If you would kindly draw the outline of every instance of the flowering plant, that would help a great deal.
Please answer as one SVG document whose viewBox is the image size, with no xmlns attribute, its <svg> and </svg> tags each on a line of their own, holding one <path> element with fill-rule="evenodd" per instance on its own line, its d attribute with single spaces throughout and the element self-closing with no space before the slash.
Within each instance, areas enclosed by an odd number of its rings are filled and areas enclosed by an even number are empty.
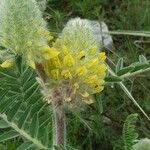
<svg viewBox="0 0 150 150">
<path fill-rule="evenodd" d="M 0 107 L 0 116 L 3 120 L 3 124 L 7 127 L 11 127 L 14 129 L 8 134 L 10 139 L 20 135 L 26 139 L 20 149 L 24 147 L 24 145 L 38 149 L 49 149 L 53 143 L 52 149 L 56 146 L 63 146 L 63 148 L 67 148 L 66 109 L 69 110 L 76 108 L 80 111 L 85 104 L 92 105 L 95 101 L 94 95 L 103 91 L 105 85 L 110 83 L 118 83 L 128 96 L 147 118 L 149 118 L 142 108 L 138 104 L 122 82 L 127 77 L 150 70 L 149 62 L 143 55 L 139 56 L 139 61 L 126 67 L 123 67 L 123 59 L 119 59 L 116 68 L 116 74 L 106 63 L 106 55 L 104 51 L 99 50 L 103 48 L 99 43 L 88 20 L 79 18 L 71 19 L 66 25 L 58 37 L 53 37 L 52 33 L 48 30 L 46 23 L 42 17 L 42 14 L 35 0 L 1 0 L 0 5 L 0 56 L 2 75 L 3 81 L 0 88 L 2 103 Z M 53 140 L 49 139 L 49 134 L 53 135 Z M 12 69 L 12 73 L 9 74 L 9 69 Z M 51 126 L 53 128 L 52 133 L 50 130 Z M 13 71 L 14 67 L 17 71 Z M 48 123 L 52 121 L 52 125 Z M 38 91 L 40 88 L 41 94 Z M 17 84 L 13 82 L 16 80 Z"/>
</svg>

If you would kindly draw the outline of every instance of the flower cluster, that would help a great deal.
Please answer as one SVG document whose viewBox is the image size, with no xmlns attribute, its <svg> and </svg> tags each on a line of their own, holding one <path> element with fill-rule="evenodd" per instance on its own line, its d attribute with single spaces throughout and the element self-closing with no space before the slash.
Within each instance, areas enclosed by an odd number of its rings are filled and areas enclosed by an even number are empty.
<svg viewBox="0 0 150 150">
<path fill-rule="evenodd" d="M 1 0 L 0 5 L 0 47 L 1 45 L 0 52 L 0 57 L 3 62 L 0 66 L 5 68 L 10 67 L 14 64 L 16 54 L 17 55 L 23 55 L 28 65 L 29 65 L 34 68 L 35 68 L 34 64 L 33 62 L 39 60 L 37 61 L 42 61 L 41 50 L 42 48 L 48 46 L 47 41 L 48 41 L 52 38 L 50 34 L 46 28 L 46 24 L 44 20 L 42 19 L 42 15 L 36 3 L 36 1 L 32 0 Z"/>
<path fill-rule="evenodd" d="M 45 56 L 45 60 L 43 63 L 46 74 L 49 76 L 50 80 L 57 83 L 56 85 L 62 81 L 68 81 L 68 83 L 74 92 L 78 93 L 80 95 L 84 98 L 87 98 L 83 100 L 88 103 L 92 103 L 91 99 L 86 99 L 88 98 L 90 94 L 98 93 L 102 91 L 103 89 L 104 80 L 106 72 L 106 66 L 104 62 L 106 58 L 105 52 L 100 52 L 99 54 L 99 48 L 97 43 L 89 27 L 87 22 L 80 20 L 82 19 L 76 20 L 77 19 L 73 20 L 72 20 L 67 24 L 59 38 L 57 39 L 55 43 L 53 43 L 53 47 L 49 48 L 48 47 L 43 49 L 43 55 Z M 68 102 L 69 98 L 67 98 Z"/>
</svg>

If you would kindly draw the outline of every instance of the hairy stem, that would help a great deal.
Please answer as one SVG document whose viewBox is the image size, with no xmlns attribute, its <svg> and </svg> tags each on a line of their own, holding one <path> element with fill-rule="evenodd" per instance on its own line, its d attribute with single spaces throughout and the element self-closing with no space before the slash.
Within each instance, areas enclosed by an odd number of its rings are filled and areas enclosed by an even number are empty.
<svg viewBox="0 0 150 150">
<path fill-rule="evenodd" d="M 62 109 L 63 109 L 63 98 L 61 93 L 61 89 L 57 88 L 55 89 L 54 89 L 52 93 L 53 95 L 52 94 L 53 98 L 53 112 L 54 118 L 53 122 L 54 130 L 54 137 L 53 135 L 54 139 L 53 144 L 57 146 L 65 146 L 66 144 L 66 128 L 65 119 L 65 115 Z"/>
<path fill-rule="evenodd" d="M 63 109 L 63 104 L 64 106 L 63 102 L 62 89 L 58 87 L 52 90 L 52 96 L 53 102 L 52 100 L 53 110 L 53 132 L 54 130 L 53 135 L 53 145 L 60 146 L 64 146 L 65 148 L 66 142 L 66 130 L 65 115 L 62 109 Z M 42 65 L 37 63 L 36 66 L 37 71 L 39 76 L 43 81 L 45 83 L 47 82 L 48 78 L 46 74 Z"/>
</svg>

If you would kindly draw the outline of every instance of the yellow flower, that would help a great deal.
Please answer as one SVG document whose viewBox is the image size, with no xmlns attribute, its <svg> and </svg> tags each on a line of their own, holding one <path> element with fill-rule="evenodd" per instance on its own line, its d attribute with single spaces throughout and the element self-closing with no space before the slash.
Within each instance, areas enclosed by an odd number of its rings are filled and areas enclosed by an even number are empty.
<svg viewBox="0 0 150 150">
<path fill-rule="evenodd" d="M 53 69 L 52 71 L 51 69 L 51 74 L 54 79 L 58 79 L 59 75 L 59 69 Z"/>
<path fill-rule="evenodd" d="M 61 64 L 60 60 L 58 56 L 55 57 L 51 59 L 50 60 L 52 68 L 58 68 L 62 65 Z"/>
<path fill-rule="evenodd" d="M 13 66 L 15 62 L 15 60 L 13 59 L 9 59 L 5 61 L 1 64 L 0 65 L 2 68 L 8 68 Z"/>
<path fill-rule="evenodd" d="M 88 84 L 92 84 L 99 81 L 99 80 L 97 75 L 91 75 L 93 76 L 88 76 L 90 77 L 85 78 L 84 82 Z"/>
<path fill-rule="evenodd" d="M 96 85 L 95 84 L 94 89 L 96 92 L 97 93 L 101 92 L 104 88 L 104 86 Z"/>
<path fill-rule="evenodd" d="M 42 55 L 46 60 L 47 58 L 47 60 L 55 57 L 59 55 L 60 52 L 57 51 L 56 48 L 52 47 L 53 48 L 48 47 L 44 47 L 42 50 Z"/>
<path fill-rule="evenodd" d="M 69 88 L 69 95 L 64 95 L 65 102 L 71 103 L 75 102 L 70 99 L 72 95 L 70 94 L 77 94 L 76 98 L 77 97 L 80 97 L 85 103 L 89 104 L 93 103 L 93 98 L 92 100 L 91 94 L 98 93 L 102 91 L 104 87 L 104 79 L 106 74 L 106 70 L 107 68 L 105 62 L 104 62 L 106 58 L 105 52 L 100 52 L 99 54 L 99 45 L 98 45 L 94 35 L 93 34 L 88 28 L 88 24 L 86 24 L 79 22 L 71 22 L 70 24 L 66 25 L 66 26 L 62 33 L 56 41 L 57 42 L 54 42 L 52 47 L 45 50 L 45 58 L 46 58 L 43 63 L 44 69 L 48 76 L 51 80 L 55 80 L 56 85 L 60 86 L 62 84 L 66 83 L 68 84 L 63 87 Z M 68 89 L 64 89 L 64 91 L 68 91 Z"/>
<path fill-rule="evenodd" d="M 72 55 L 68 54 L 64 57 L 64 65 L 68 66 L 69 67 L 76 65 L 75 64 L 74 57 L 73 59 Z"/>
<path fill-rule="evenodd" d="M 56 80 L 64 80 L 62 79 L 69 80 L 73 80 L 81 87 L 82 84 L 87 86 L 87 89 L 93 93 L 101 92 L 103 88 L 104 80 L 104 78 L 106 74 L 106 66 L 104 62 L 106 58 L 105 54 L 104 52 L 100 53 L 98 53 L 96 49 L 95 54 L 92 55 L 90 51 L 92 50 L 90 48 L 87 52 L 83 50 L 76 54 L 74 50 L 73 52 L 63 44 L 61 48 L 61 42 L 55 47 L 60 47 L 57 49 L 53 47 L 49 49 L 48 50 L 48 54 L 50 54 L 50 49 L 52 50 L 51 53 L 53 53 L 50 58 L 44 61 L 46 62 L 43 63 L 45 71 L 50 78 Z M 85 57 L 86 55 L 86 59 L 84 59 Z M 92 48 L 95 49 L 96 47 Z"/>
<path fill-rule="evenodd" d="M 104 61 L 106 59 L 106 55 L 105 52 L 101 52 L 99 55 L 99 59 L 100 61 Z"/>
<path fill-rule="evenodd" d="M 65 79 L 72 79 L 72 76 L 69 70 L 63 70 L 61 74 Z"/>
<path fill-rule="evenodd" d="M 62 49 L 65 56 L 66 55 L 70 52 L 69 51 L 65 45 L 64 44 Z"/>
<path fill-rule="evenodd" d="M 91 50 L 90 48 L 91 52 L 95 53 L 98 49 L 97 46 L 92 47 Z"/>
<path fill-rule="evenodd" d="M 97 58 L 95 58 L 88 63 L 88 68 L 96 68 L 99 64 L 99 59 Z"/>
<path fill-rule="evenodd" d="M 33 60 L 27 60 L 27 64 L 33 69 L 37 68 L 35 66 L 35 64 Z"/>
<path fill-rule="evenodd" d="M 85 51 L 81 51 L 80 53 L 79 51 L 78 58 L 80 59 L 84 59 L 86 54 Z"/>
<path fill-rule="evenodd" d="M 82 67 L 77 68 L 76 73 L 78 76 L 85 76 L 87 74 L 87 70 L 85 66 L 80 66 Z"/>
</svg>

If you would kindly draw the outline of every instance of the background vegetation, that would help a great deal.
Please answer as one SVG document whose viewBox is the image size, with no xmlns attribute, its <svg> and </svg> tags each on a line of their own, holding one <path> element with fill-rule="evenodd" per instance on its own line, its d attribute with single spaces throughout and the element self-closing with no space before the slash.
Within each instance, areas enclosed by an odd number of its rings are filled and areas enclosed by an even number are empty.
<svg viewBox="0 0 150 150">
<path fill-rule="evenodd" d="M 141 113 L 133 103 L 120 88 L 117 84 L 111 85 L 106 86 L 104 92 L 99 95 L 95 95 L 96 99 L 95 104 L 88 107 L 83 111 L 79 112 L 75 111 L 77 115 L 68 114 L 68 130 L 69 132 L 68 137 L 69 145 L 76 148 L 80 150 L 123 150 L 123 144 L 122 135 L 123 125 L 126 118 L 129 114 L 134 113 L 138 113 L 138 120 L 136 124 L 136 129 L 139 134 L 139 138 L 143 138 L 145 137 L 150 138 L 150 123 Z M 58 35 L 66 23 L 70 18 L 78 16 L 82 18 L 86 18 L 92 20 L 104 21 L 108 26 L 110 31 L 115 30 L 147 31 L 150 31 L 150 1 L 146 0 L 140 1 L 142 0 L 49 0 L 46 6 L 46 9 L 43 15 L 48 24 L 49 29 L 54 34 Z M 115 50 L 111 52 L 107 50 L 107 54 L 109 58 L 108 62 L 113 68 L 118 58 L 123 57 L 126 65 L 128 65 L 136 61 L 137 61 L 139 55 L 141 54 L 145 55 L 149 60 L 150 56 L 150 42 L 149 38 L 141 37 L 136 37 L 124 35 L 113 35 Z M 125 84 L 136 99 L 140 105 L 146 112 L 150 117 L 150 77 L 148 72 L 129 79 L 125 80 Z M 19 138 L 14 139 L 16 140 L 12 140 L 2 143 L 2 147 L 4 147 L 0 149 L 15 150 L 23 141 Z M 32 85 L 32 79 L 26 86 L 22 84 L 21 80 L 17 80 L 20 86 L 26 89 Z M 19 73 L 15 72 L 15 76 L 11 75 L 15 78 L 18 78 Z M 26 79 L 25 73 L 23 78 L 26 82 L 30 79 Z M 31 95 L 30 91 L 26 91 L 27 96 Z M 37 85 L 35 84 L 32 90 L 36 90 Z M 40 111 L 43 113 L 51 114 L 47 110 L 44 112 Z M 4 77 L 1 72 L 0 77 Z M 43 104 L 39 104 L 39 106 L 43 106 Z M 2 133 L 4 129 L 0 129 Z"/>
<path fill-rule="evenodd" d="M 82 147 L 82 149 L 89 149 L 98 150 L 101 146 L 101 149 L 108 150 L 119 150 L 123 149 L 121 142 L 123 122 L 129 114 L 137 112 L 139 115 L 138 121 L 136 125 L 140 138 L 145 137 L 150 138 L 150 127 L 149 123 L 138 110 L 125 94 L 120 89 L 119 85 L 112 85 L 112 89 L 110 86 L 106 87 L 104 91 L 100 96 L 101 98 L 99 102 L 87 110 L 84 115 L 82 114 L 85 122 L 90 124 L 90 131 L 84 123 L 76 125 L 74 128 L 69 128 L 72 132 L 69 137 L 72 144 L 76 147 Z M 53 31 L 57 33 L 62 29 L 66 21 L 73 17 L 80 16 L 78 17 L 94 20 L 104 21 L 108 26 L 110 31 L 115 30 L 147 31 L 150 31 L 150 1 L 148 0 L 91 0 L 52 0 L 48 2 L 47 8 L 45 13 L 45 17 L 49 23 L 49 29 L 53 28 Z M 118 35 L 113 36 L 115 51 L 111 52 L 107 51 L 107 54 L 113 63 L 115 63 L 119 57 L 123 57 L 125 61 L 125 65 L 135 62 L 140 54 L 144 55 L 148 58 L 150 58 L 150 42 L 149 38 L 138 37 Z M 138 102 L 146 112 L 150 115 L 150 78 L 149 72 L 137 76 L 126 81 L 125 83 L 128 88 Z M 100 112 L 104 112 L 101 115 Z M 104 118 L 106 119 L 104 123 Z M 101 105 L 102 102 L 103 108 Z"/>
</svg>

